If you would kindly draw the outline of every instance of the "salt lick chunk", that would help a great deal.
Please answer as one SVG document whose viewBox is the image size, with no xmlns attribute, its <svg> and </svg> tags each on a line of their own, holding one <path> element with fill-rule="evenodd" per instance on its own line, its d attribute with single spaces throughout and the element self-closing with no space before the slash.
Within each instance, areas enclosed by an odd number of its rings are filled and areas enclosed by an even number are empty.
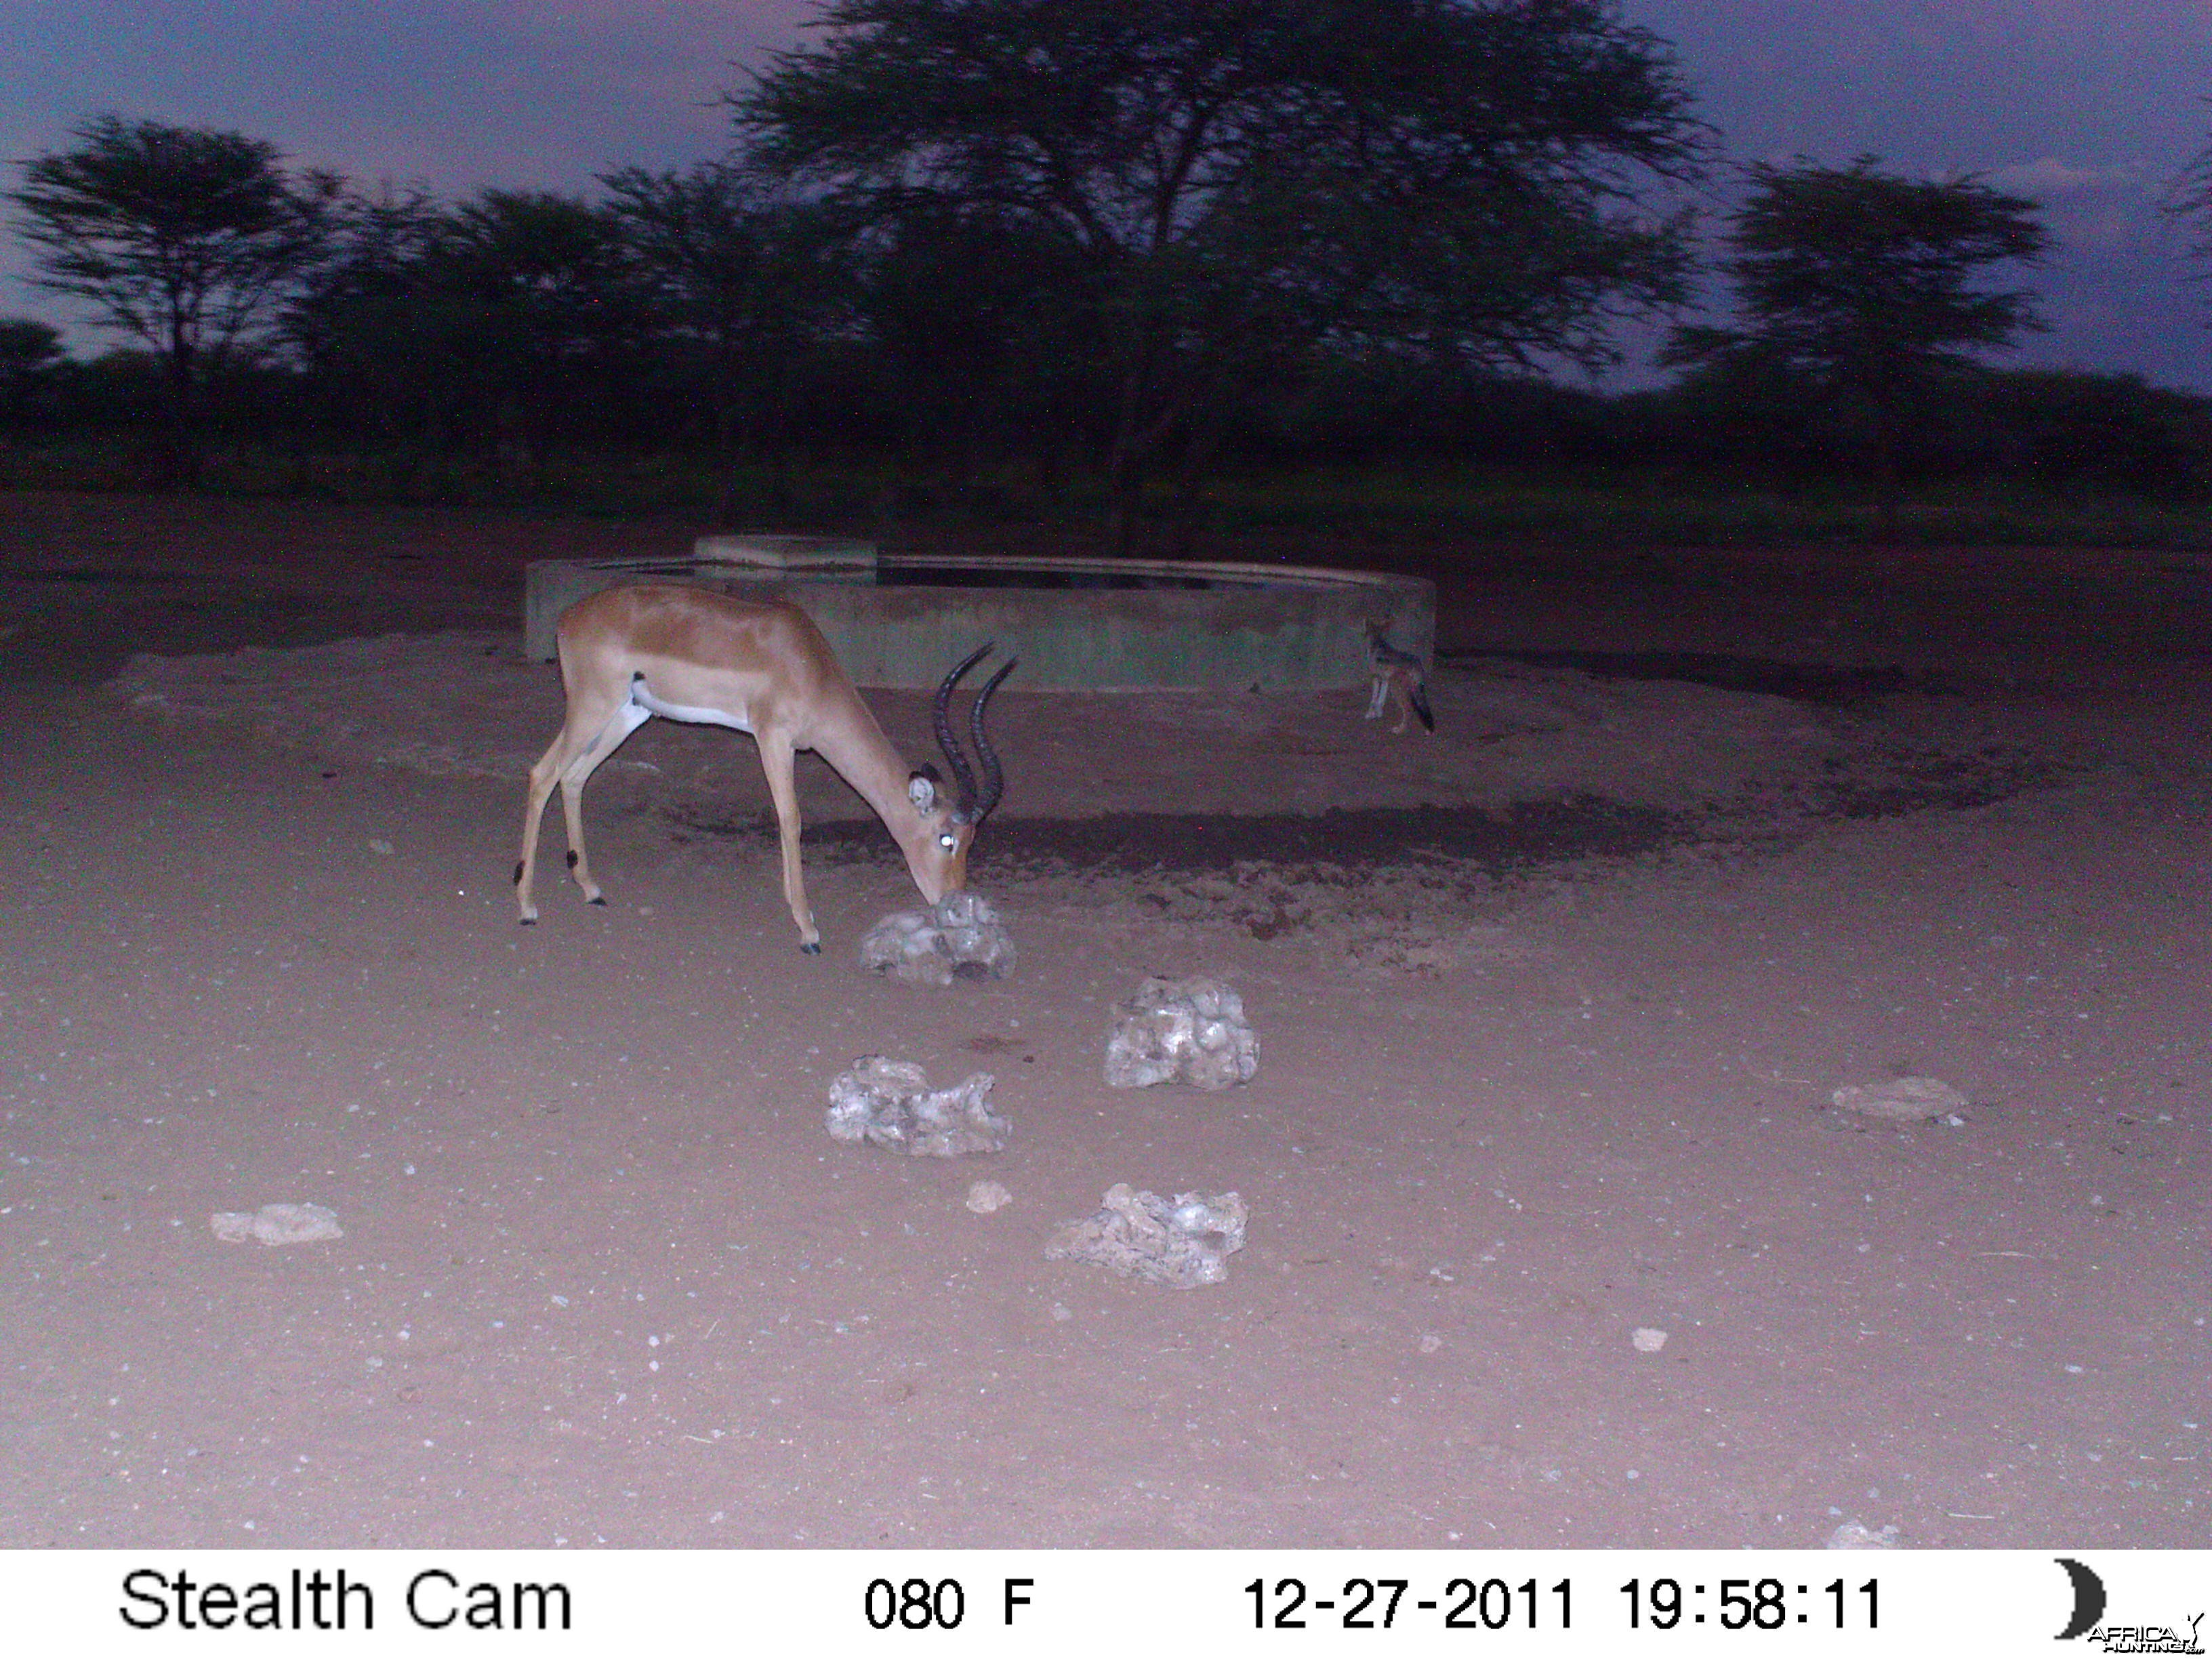
<svg viewBox="0 0 2212 1659">
<path fill-rule="evenodd" d="M 251 1237 L 271 1246 L 337 1239 L 343 1236 L 334 1211 L 317 1204 L 270 1203 L 254 1212 L 217 1212 L 210 1216 L 211 1231 L 226 1243 L 241 1243 Z"/>
<path fill-rule="evenodd" d="M 1237 993 L 1216 980 L 1196 976 L 1177 980 L 1146 978 L 1129 1000 L 1116 1004 L 1105 1058 L 1105 1079 L 1115 1087 L 1137 1087 L 1177 1080 L 1208 1091 L 1248 1083 L 1257 1072 L 1257 1043 Z"/>
<path fill-rule="evenodd" d="M 1011 1133 L 1011 1121 L 992 1112 L 988 1097 L 995 1080 L 990 1073 L 978 1072 L 952 1087 L 933 1091 L 921 1066 L 872 1054 L 862 1058 L 831 1084 L 826 1126 L 832 1137 L 846 1141 L 863 1140 L 915 1156 L 951 1157 L 1002 1151 Z"/>
<path fill-rule="evenodd" d="M 973 1213 L 979 1215 L 990 1215 L 1005 1207 L 1012 1201 L 1011 1193 L 1002 1183 L 994 1181 L 977 1181 L 971 1184 L 964 1200 L 965 1207 Z"/>
<path fill-rule="evenodd" d="M 1210 1196 L 1185 1192 L 1170 1200 L 1118 1182 L 1103 1194 L 1103 1207 L 1090 1218 L 1062 1224 L 1046 1246 L 1047 1259 L 1084 1261 L 1144 1282 L 1187 1289 L 1224 1281 L 1228 1256 L 1244 1246 L 1247 1212 L 1240 1195 L 1234 1192 Z"/>
<path fill-rule="evenodd" d="M 1897 1548 L 1900 1528 L 1893 1523 L 1875 1529 L 1852 1519 L 1837 1527 L 1826 1541 L 1824 1547 L 1832 1550 L 1883 1550 Z"/>
<path fill-rule="evenodd" d="M 964 891 L 951 893 L 926 912 L 900 912 L 884 917 L 863 936 L 860 948 L 863 965 L 916 984 L 946 985 L 956 980 L 1006 979 L 1014 971 L 1016 948 L 994 906 L 978 895 Z"/>
<path fill-rule="evenodd" d="M 1931 1077 L 1907 1076 L 1875 1085 L 1844 1086 L 1834 1091 L 1831 1099 L 1838 1109 L 1902 1123 L 1917 1123 L 1960 1112 L 1969 1104 L 1966 1096 L 1954 1087 Z"/>
</svg>

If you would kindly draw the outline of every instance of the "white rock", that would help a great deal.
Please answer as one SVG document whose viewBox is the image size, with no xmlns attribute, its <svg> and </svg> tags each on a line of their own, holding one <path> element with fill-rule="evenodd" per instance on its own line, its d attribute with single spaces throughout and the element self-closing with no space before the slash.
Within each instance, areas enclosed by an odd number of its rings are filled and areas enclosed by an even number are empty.
<svg viewBox="0 0 2212 1659">
<path fill-rule="evenodd" d="M 978 1181 L 971 1184 L 964 1201 L 966 1209 L 978 1215 L 991 1215 L 1012 1202 L 1012 1194 L 1003 1184 L 994 1181 Z"/>
<path fill-rule="evenodd" d="M 1104 1194 L 1103 1207 L 1090 1218 L 1062 1224 L 1046 1247 L 1047 1259 L 1084 1261 L 1141 1281 L 1188 1289 L 1222 1282 L 1227 1275 L 1226 1257 L 1244 1247 L 1247 1210 L 1236 1192 L 1209 1196 L 1183 1193 L 1170 1200 L 1119 1182 Z"/>
<path fill-rule="evenodd" d="M 1847 1521 L 1835 1528 L 1825 1543 L 1825 1547 L 1832 1550 L 1893 1549 L 1899 1546 L 1899 1528 L 1896 1524 L 1887 1525 L 1877 1530 L 1870 1529 L 1857 1521 Z"/>
<path fill-rule="evenodd" d="M 241 1243 L 251 1237 L 271 1246 L 337 1239 L 343 1236 L 334 1211 L 318 1204 L 270 1203 L 254 1212 L 217 1212 L 210 1216 L 210 1228 L 218 1238 L 229 1243 Z"/>
<path fill-rule="evenodd" d="M 1656 1353 L 1662 1350 L 1668 1340 L 1668 1332 L 1651 1328 L 1638 1328 L 1632 1333 L 1632 1344 L 1638 1352 Z"/>
<path fill-rule="evenodd" d="M 1146 978 L 1129 1000 L 1115 1004 L 1104 1065 L 1106 1080 L 1115 1087 L 1139 1087 L 1176 1080 L 1209 1091 L 1250 1082 L 1257 1069 L 1257 1043 L 1237 992 L 1215 980 L 1196 976 L 1180 980 Z"/>
<path fill-rule="evenodd" d="M 932 1090 L 923 1069 L 916 1064 L 874 1055 L 863 1057 L 830 1085 L 826 1127 L 834 1139 L 863 1140 L 917 1156 L 950 1157 L 1002 1151 L 1012 1127 L 1008 1120 L 992 1112 L 988 1097 L 995 1080 L 991 1074 L 981 1072 L 947 1089 Z"/>
<path fill-rule="evenodd" d="M 1961 1112 L 1969 1103 L 1966 1097 L 1957 1089 L 1934 1078 L 1907 1076 L 1878 1084 L 1838 1087 L 1832 1095 L 1832 1103 L 1839 1109 L 1900 1123 L 1919 1123 Z"/>
<path fill-rule="evenodd" d="M 863 937 L 859 949 L 862 965 L 916 984 L 948 985 L 954 980 L 1006 979 L 1015 970 L 1016 949 L 994 907 L 978 895 L 964 891 L 950 894 L 927 912 L 898 912 L 880 919 Z"/>
</svg>

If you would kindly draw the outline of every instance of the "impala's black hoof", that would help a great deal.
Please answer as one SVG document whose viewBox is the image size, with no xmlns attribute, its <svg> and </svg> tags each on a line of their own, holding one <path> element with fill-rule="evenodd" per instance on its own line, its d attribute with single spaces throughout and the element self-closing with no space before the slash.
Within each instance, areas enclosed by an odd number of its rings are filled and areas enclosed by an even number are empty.
<svg viewBox="0 0 2212 1659">
<path fill-rule="evenodd" d="M 592 905 L 604 907 L 608 903 L 604 896 L 592 897 L 588 902 Z"/>
<path fill-rule="evenodd" d="M 533 917 L 524 917 L 519 919 L 519 925 L 526 927 L 536 925 L 537 918 Z"/>
<path fill-rule="evenodd" d="M 820 945 L 817 942 L 802 943 L 801 949 L 803 953 L 812 955 L 819 955 L 821 951 Z"/>
</svg>

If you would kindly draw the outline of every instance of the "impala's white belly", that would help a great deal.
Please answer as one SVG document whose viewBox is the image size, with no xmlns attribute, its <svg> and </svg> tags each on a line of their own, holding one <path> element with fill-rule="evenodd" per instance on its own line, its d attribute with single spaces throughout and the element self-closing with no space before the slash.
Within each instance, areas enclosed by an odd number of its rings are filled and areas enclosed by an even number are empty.
<svg viewBox="0 0 2212 1659">
<path fill-rule="evenodd" d="M 743 711 L 688 705 L 665 700 L 654 695 L 641 677 L 631 682 L 630 693 L 632 702 L 653 714 L 684 722 L 717 725 L 750 733 L 754 729 Z"/>
</svg>

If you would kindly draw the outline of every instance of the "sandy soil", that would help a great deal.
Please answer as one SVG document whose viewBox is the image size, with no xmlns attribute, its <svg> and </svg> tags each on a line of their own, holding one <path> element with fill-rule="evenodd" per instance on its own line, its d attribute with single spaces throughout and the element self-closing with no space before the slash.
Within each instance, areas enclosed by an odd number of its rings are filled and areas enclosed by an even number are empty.
<svg viewBox="0 0 2212 1659">
<path fill-rule="evenodd" d="M 928 990 L 866 974 L 854 948 L 875 917 L 916 902 L 884 836 L 823 769 L 806 775 L 810 880 L 826 951 L 805 958 L 776 888 L 760 774 L 743 737 L 653 722 L 593 784 L 588 808 L 606 909 L 549 880 L 541 927 L 517 929 L 508 887 L 526 766 L 559 722 L 556 678 L 515 652 L 522 557 L 683 544 L 683 530 L 22 495 L 0 500 L 0 648 L 12 732 L 0 845 L 16 875 L 0 943 L 0 1545 L 1816 1546 L 1853 1521 L 1917 1547 L 2203 1546 L 2208 1491 L 2208 716 L 2187 573 L 2122 579 L 2117 560 L 1649 562 L 1611 569 L 1384 548 L 1446 579 L 1434 740 L 1360 721 L 1360 699 L 1001 697 L 1010 789 L 973 868 L 1020 943 L 1015 978 Z M 1258 1078 L 1228 1093 L 1109 1089 L 1100 1069 L 1110 1005 L 1149 972 L 1217 974 L 1241 991 L 1261 1040 Z M 1046 1237 L 1117 1182 L 1243 1195 L 1251 1231 L 1222 1285 L 1176 1292 L 1043 1257 Z M 1014 1136 L 995 1158 L 918 1161 L 826 1136 L 829 1080 L 866 1053 L 920 1060 L 939 1082 L 988 1069 Z M 1836 1109 L 1832 1091 L 1910 1073 L 1964 1091 L 1959 1121 L 1895 1126 Z M 343 1237 L 272 1248 L 217 1238 L 209 1218 L 277 1201 L 327 1205 Z M 922 757 L 920 702 L 878 697 L 895 741 Z M 963 1203 L 978 1178 L 1013 1194 L 994 1215 Z"/>
</svg>

